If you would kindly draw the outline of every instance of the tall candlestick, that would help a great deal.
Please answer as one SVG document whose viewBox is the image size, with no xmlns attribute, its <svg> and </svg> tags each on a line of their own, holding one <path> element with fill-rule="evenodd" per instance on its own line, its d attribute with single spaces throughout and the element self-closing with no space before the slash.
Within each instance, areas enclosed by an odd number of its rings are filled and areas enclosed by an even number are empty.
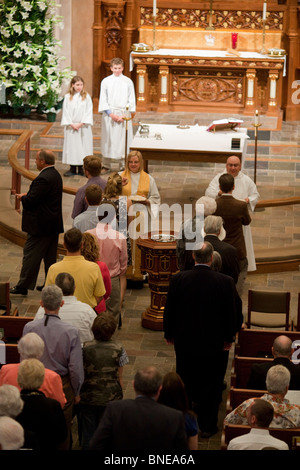
<svg viewBox="0 0 300 470">
<path fill-rule="evenodd" d="M 156 0 L 153 0 L 153 16 L 156 16 Z"/>
<path fill-rule="evenodd" d="M 267 3 L 268 2 L 264 1 L 263 10 L 263 18 L 262 16 L 263 21 L 266 20 Z"/>
</svg>

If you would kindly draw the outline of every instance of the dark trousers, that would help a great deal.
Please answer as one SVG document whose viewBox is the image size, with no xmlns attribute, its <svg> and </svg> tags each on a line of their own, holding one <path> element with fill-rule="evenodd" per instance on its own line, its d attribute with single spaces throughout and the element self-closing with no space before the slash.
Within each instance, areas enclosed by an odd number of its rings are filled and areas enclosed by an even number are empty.
<svg viewBox="0 0 300 470">
<path fill-rule="evenodd" d="M 215 432 L 217 429 L 218 415 L 220 396 L 222 389 L 224 374 L 224 359 L 222 353 L 215 356 L 202 358 L 199 362 L 199 355 L 194 355 L 194 357 L 178 354 L 176 351 L 176 371 L 180 376 L 184 383 L 189 401 L 191 407 L 197 415 L 198 423 L 199 427 L 202 432 Z"/>
<path fill-rule="evenodd" d="M 46 236 L 35 236 L 28 234 L 23 251 L 23 258 L 22 265 L 18 287 L 25 288 L 33 290 L 35 287 L 40 268 L 40 264 L 44 259 L 45 275 L 46 276 L 50 266 L 56 262 L 57 258 L 58 235 L 57 234 Z"/>
<path fill-rule="evenodd" d="M 77 417 L 79 421 L 79 425 L 81 433 L 81 446 L 82 450 L 88 450 L 90 441 L 94 434 L 97 428 L 105 410 L 105 406 L 100 406 L 84 404 L 79 403 L 79 412 Z"/>
</svg>

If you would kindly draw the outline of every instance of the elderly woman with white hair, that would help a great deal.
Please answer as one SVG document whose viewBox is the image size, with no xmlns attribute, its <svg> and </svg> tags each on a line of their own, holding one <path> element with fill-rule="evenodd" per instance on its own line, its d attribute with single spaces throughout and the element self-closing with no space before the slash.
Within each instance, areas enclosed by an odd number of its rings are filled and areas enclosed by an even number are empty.
<svg viewBox="0 0 300 470">
<path fill-rule="evenodd" d="M 202 196 L 195 202 L 195 216 L 192 218 L 185 221 L 181 226 L 178 235 L 176 245 L 176 252 L 178 264 L 180 271 L 191 269 L 194 265 L 194 261 L 192 256 L 192 252 L 195 245 L 204 241 L 203 222 L 207 216 L 213 214 L 216 210 L 216 200 L 207 196 Z"/>
<path fill-rule="evenodd" d="M 18 450 L 23 447 L 24 443 L 24 430 L 22 426 L 15 420 L 8 416 L 2 416 L 0 419 L 0 450 Z"/>
<path fill-rule="evenodd" d="M 24 404 L 23 400 L 21 399 L 20 392 L 18 388 L 12 385 L 6 384 L 0 386 L 0 416 L 9 416 L 14 418 L 20 414 L 23 408 Z"/>
<path fill-rule="evenodd" d="M 32 358 L 40 359 L 44 351 L 44 341 L 39 335 L 33 332 L 30 332 L 23 336 L 18 343 L 18 351 L 20 355 L 20 360 Z M 45 377 L 40 389 L 47 397 L 55 399 L 59 402 L 62 408 L 63 408 L 66 402 L 66 398 L 63 389 L 61 377 L 55 372 L 49 369 L 45 369 Z M 13 364 L 4 364 L 0 370 L 0 385 L 9 384 L 14 386 L 20 389 L 17 378 L 20 364 L 18 362 Z"/>
</svg>

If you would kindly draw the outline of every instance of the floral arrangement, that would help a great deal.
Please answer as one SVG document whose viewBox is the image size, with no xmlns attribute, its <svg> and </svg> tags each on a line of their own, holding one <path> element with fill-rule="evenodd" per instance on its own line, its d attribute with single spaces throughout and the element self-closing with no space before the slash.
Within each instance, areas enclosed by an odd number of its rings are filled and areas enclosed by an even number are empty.
<svg viewBox="0 0 300 470">
<path fill-rule="evenodd" d="M 60 62 L 66 58 L 59 55 L 59 51 L 62 45 L 60 41 L 56 40 L 53 36 L 54 24 L 63 27 L 63 18 L 56 14 L 56 8 L 60 6 L 53 0 L 1 0 L 0 5 L 0 54 L 2 58 L 0 65 L 0 87 L 4 85 L 6 92 L 6 103 L 11 107 L 26 106 L 36 109 L 40 112 L 56 112 L 59 108 L 59 102 L 62 102 L 61 91 L 63 80 L 70 80 L 74 74 L 69 68 L 61 69 Z"/>
</svg>

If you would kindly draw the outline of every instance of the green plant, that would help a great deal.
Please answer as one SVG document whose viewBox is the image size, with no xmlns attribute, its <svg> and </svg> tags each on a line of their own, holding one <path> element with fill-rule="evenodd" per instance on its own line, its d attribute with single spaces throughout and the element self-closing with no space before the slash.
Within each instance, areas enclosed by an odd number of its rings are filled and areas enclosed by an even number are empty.
<svg viewBox="0 0 300 470">
<path fill-rule="evenodd" d="M 59 55 L 61 43 L 53 37 L 53 30 L 55 25 L 61 25 L 63 18 L 56 14 L 56 8 L 60 6 L 53 0 L 3 0 L 0 4 L 0 53 L 1 57 L 0 70 L 0 85 L 4 84 L 6 91 L 6 101 L 11 107 L 27 104 L 34 108 L 38 107 L 46 112 L 55 107 L 60 100 L 61 87 L 64 80 L 70 80 L 74 74 L 69 68 L 61 69 L 60 62 L 66 58 Z"/>
</svg>

